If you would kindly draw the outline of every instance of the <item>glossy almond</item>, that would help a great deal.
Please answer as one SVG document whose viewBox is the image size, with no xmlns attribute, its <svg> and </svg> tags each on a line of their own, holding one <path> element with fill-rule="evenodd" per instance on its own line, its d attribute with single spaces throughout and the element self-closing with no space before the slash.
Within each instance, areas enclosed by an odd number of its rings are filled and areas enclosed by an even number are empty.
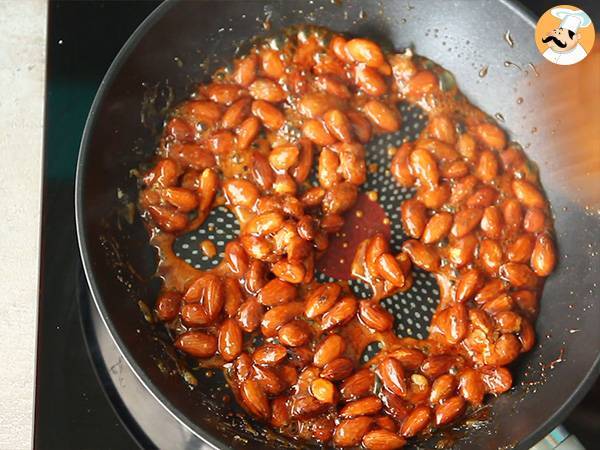
<svg viewBox="0 0 600 450">
<path fill-rule="evenodd" d="M 384 253 L 377 258 L 376 265 L 377 271 L 379 275 L 394 286 L 399 287 L 403 287 L 405 283 L 405 276 L 398 260 L 394 256 L 389 253 Z"/>
<path fill-rule="evenodd" d="M 179 335 L 175 341 L 175 347 L 184 352 L 192 356 L 200 358 L 207 358 L 213 356 L 217 350 L 217 340 L 214 336 L 198 331 L 189 331 L 180 335 Z"/>
<path fill-rule="evenodd" d="M 423 148 L 417 148 L 409 155 L 409 162 L 411 170 L 415 177 L 419 179 L 424 186 L 434 187 L 438 185 L 440 176 L 438 165 L 432 155 L 428 151 Z"/>
<path fill-rule="evenodd" d="M 353 138 L 351 123 L 345 113 L 337 109 L 333 109 L 328 111 L 324 114 L 323 119 L 330 134 L 339 141 L 348 143 L 352 142 Z"/>
<path fill-rule="evenodd" d="M 241 305 L 237 314 L 238 323 L 243 330 L 247 332 L 251 332 L 257 329 L 261 322 L 264 313 L 263 308 L 254 298 L 250 298 Z"/>
<path fill-rule="evenodd" d="M 378 331 L 386 331 L 391 329 L 393 324 L 394 319 L 392 315 L 377 303 L 370 301 L 359 301 L 359 317 L 362 322 L 369 327 Z"/>
<path fill-rule="evenodd" d="M 374 125 L 387 132 L 396 132 L 400 127 L 400 119 L 396 112 L 391 109 L 385 104 L 376 100 L 369 100 L 363 107 L 363 112 Z"/>
<path fill-rule="evenodd" d="M 432 414 L 430 409 L 426 406 L 417 406 L 409 415 L 404 421 L 400 429 L 400 434 L 405 437 L 412 437 L 416 435 L 425 429 L 429 423 L 431 419 Z"/>
<path fill-rule="evenodd" d="M 504 263 L 504 257 L 502 248 L 498 241 L 491 239 L 483 239 L 481 242 L 479 252 L 479 259 L 483 267 L 487 273 L 493 276 L 497 275 L 499 268 Z"/>
<path fill-rule="evenodd" d="M 471 299 L 484 285 L 484 278 L 481 272 L 477 269 L 473 268 L 462 273 L 456 280 L 455 299 L 458 302 L 464 302 Z"/>
<path fill-rule="evenodd" d="M 294 285 L 278 279 L 273 279 L 266 284 L 260 291 L 257 297 L 258 302 L 266 306 L 273 306 L 289 302 L 296 298 L 296 289 Z"/>
<path fill-rule="evenodd" d="M 554 243 L 552 237 L 547 233 L 541 233 L 537 238 L 531 256 L 531 266 L 536 274 L 541 277 L 545 277 L 551 274 L 555 267 L 557 258 Z"/>
<path fill-rule="evenodd" d="M 375 382 L 375 374 L 368 369 L 362 369 L 350 376 L 341 384 L 340 389 L 341 396 L 345 400 L 350 400 L 359 398 L 371 393 Z"/>
<path fill-rule="evenodd" d="M 437 313 L 437 314 L 432 322 L 432 330 L 440 332 L 449 344 L 458 344 L 465 336 L 468 330 L 468 313 L 464 305 L 459 303 L 452 305 Z"/>
<path fill-rule="evenodd" d="M 321 327 L 323 331 L 328 331 L 336 327 L 344 324 L 353 318 L 356 313 L 358 305 L 356 300 L 351 297 L 345 297 L 340 300 L 321 317 Z"/>
<path fill-rule="evenodd" d="M 521 288 L 527 287 L 528 288 L 534 288 L 537 284 L 538 278 L 528 265 L 510 262 L 505 264 L 500 267 L 499 272 L 501 277 L 511 283 L 514 287 Z"/>
<path fill-rule="evenodd" d="M 273 307 L 268 311 L 264 315 L 261 322 L 261 332 L 267 337 L 274 337 L 279 329 L 284 325 L 302 314 L 304 310 L 304 305 L 300 302 L 291 302 L 289 303 L 280 305 Z"/>
<path fill-rule="evenodd" d="M 243 342 L 243 334 L 241 329 L 234 319 L 227 319 L 222 324 L 219 330 L 218 345 L 219 352 L 225 361 L 232 361 L 241 353 Z"/>
<path fill-rule="evenodd" d="M 391 163 L 390 170 L 396 181 L 400 186 L 407 187 L 413 186 L 415 182 L 415 178 L 411 172 L 408 160 L 408 158 L 413 149 L 412 143 L 406 142 L 400 146 L 400 148 L 395 153 Z"/>
<path fill-rule="evenodd" d="M 331 334 L 324 339 L 318 346 L 315 352 L 313 359 L 314 365 L 321 368 L 339 357 L 344 353 L 346 346 L 343 338 L 339 335 L 335 334 Z"/>
<path fill-rule="evenodd" d="M 512 262 L 525 263 L 529 261 L 531 257 L 536 241 L 534 236 L 530 234 L 526 233 L 519 236 L 512 242 L 507 246 L 506 253 L 508 260 Z"/>
<path fill-rule="evenodd" d="M 423 363 L 420 368 L 420 371 L 425 375 L 431 379 L 435 379 L 444 374 L 449 372 L 452 367 L 456 366 L 457 361 L 454 356 L 446 355 L 435 355 L 433 356 L 429 356 Z"/>
<path fill-rule="evenodd" d="M 410 348 L 398 348 L 390 353 L 390 356 L 396 359 L 401 363 L 403 367 L 412 371 L 418 369 L 425 359 L 425 355 L 420 351 L 416 349 Z"/>
<path fill-rule="evenodd" d="M 434 405 L 442 400 L 444 400 L 449 397 L 453 394 L 457 386 L 456 378 L 452 375 L 448 374 L 444 374 L 437 378 L 435 380 L 432 384 L 431 390 L 429 398 L 430 402 Z"/>
<path fill-rule="evenodd" d="M 371 417 L 363 416 L 354 418 L 343 420 L 337 425 L 333 439 L 334 444 L 338 447 L 351 447 L 359 445 L 363 437 L 367 432 L 372 424 L 373 420 Z"/>
<path fill-rule="evenodd" d="M 287 355 L 287 350 L 282 345 L 276 344 L 268 343 L 262 345 L 256 349 L 252 356 L 253 360 L 256 364 L 265 365 L 275 365 L 284 359 Z"/>
<path fill-rule="evenodd" d="M 333 144 L 336 142 L 335 138 L 332 136 L 327 128 L 321 121 L 314 119 L 310 119 L 305 121 L 303 127 L 302 126 L 303 135 L 314 143 L 320 146 L 325 146 Z"/>
<path fill-rule="evenodd" d="M 430 272 L 434 272 L 439 268 L 440 262 L 440 257 L 434 248 L 427 246 L 419 241 L 410 239 L 404 242 L 402 248 L 409 256 L 413 264 L 422 269 Z"/>
<path fill-rule="evenodd" d="M 512 386 L 512 377 L 509 370 L 504 367 L 485 366 L 479 369 L 484 384 L 488 393 L 497 395 L 508 391 Z"/>
<path fill-rule="evenodd" d="M 474 260 L 474 256 L 478 245 L 478 240 L 476 236 L 471 233 L 462 238 L 451 241 L 447 249 L 448 258 L 457 268 L 461 268 L 469 264 Z"/>
<path fill-rule="evenodd" d="M 461 396 L 470 403 L 476 406 L 480 405 L 483 401 L 483 398 L 485 394 L 485 385 L 480 375 L 476 370 L 469 368 L 463 370 L 457 375 L 459 386 L 459 391 Z"/>
<path fill-rule="evenodd" d="M 378 372 L 383 384 L 388 390 L 401 397 L 406 395 L 408 389 L 403 368 L 401 364 L 396 358 L 388 357 L 382 361 L 378 368 Z"/>
<path fill-rule="evenodd" d="M 431 216 L 424 229 L 422 236 L 423 243 L 430 244 L 437 242 L 445 238 L 451 230 L 453 222 L 453 215 L 447 212 L 440 212 Z"/>
<path fill-rule="evenodd" d="M 444 425 L 452 421 L 460 415 L 461 415 L 465 408 L 465 401 L 461 396 L 456 396 L 448 399 L 443 403 L 438 405 L 435 409 L 435 422 L 437 426 Z"/>
<path fill-rule="evenodd" d="M 247 379 L 241 383 L 240 390 L 241 397 L 244 405 L 252 414 L 264 420 L 268 419 L 270 415 L 270 404 L 264 391 L 258 382 L 251 379 Z"/>
<path fill-rule="evenodd" d="M 252 114 L 262 122 L 267 129 L 274 131 L 279 130 L 283 125 L 285 121 L 285 118 L 283 114 L 277 107 L 266 101 L 260 100 L 256 100 L 252 103 L 251 108 Z"/>
<path fill-rule="evenodd" d="M 460 238 L 465 236 L 478 227 L 483 215 L 483 209 L 479 208 L 467 208 L 455 213 L 453 225 L 451 229 L 451 234 L 456 237 Z"/>
<path fill-rule="evenodd" d="M 512 188 L 515 195 L 520 202 L 527 207 L 532 208 L 544 208 L 546 203 L 543 195 L 537 187 L 527 181 L 515 179 L 512 183 Z"/>
<path fill-rule="evenodd" d="M 425 205 L 416 199 L 410 199 L 404 201 L 401 206 L 401 217 L 403 228 L 407 235 L 418 240 L 420 238 L 427 224 L 427 217 Z"/>
<path fill-rule="evenodd" d="M 350 359 L 341 357 L 333 360 L 325 364 L 321 372 L 321 377 L 333 381 L 339 381 L 344 379 L 351 375 L 354 369 L 354 363 Z"/>
<path fill-rule="evenodd" d="M 348 41 L 345 46 L 345 50 L 348 56 L 353 60 L 357 62 L 366 64 L 367 66 L 376 68 L 383 65 L 385 61 L 384 56 L 380 48 L 377 44 L 370 40 L 362 38 L 356 38 Z"/>
<path fill-rule="evenodd" d="M 174 291 L 165 291 L 160 294 L 157 300 L 156 305 L 156 312 L 159 320 L 164 321 L 170 321 L 174 319 L 178 314 L 180 310 L 180 306 L 182 301 L 182 296 L 178 293 Z"/>
<path fill-rule="evenodd" d="M 382 407 L 382 403 L 380 399 L 374 396 L 369 396 L 348 403 L 340 410 L 339 414 L 341 417 L 348 418 L 360 416 L 369 415 L 375 414 L 380 411 Z"/>
<path fill-rule="evenodd" d="M 328 311 L 335 303 L 341 292 L 341 286 L 336 283 L 325 283 L 310 291 L 306 299 L 306 305 L 305 314 L 310 320 L 321 315 Z"/>
<path fill-rule="evenodd" d="M 485 150 L 481 152 L 479 160 L 475 169 L 475 173 L 478 178 L 484 182 L 489 182 L 493 180 L 497 175 L 499 166 L 498 160 L 494 152 L 489 150 Z"/>
<path fill-rule="evenodd" d="M 406 440 L 392 431 L 384 429 L 372 430 L 363 436 L 362 443 L 365 448 L 369 450 L 393 450 L 402 448 L 406 444 Z"/>
<path fill-rule="evenodd" d="M 307 343 L 311 336 L 308 325 L 302 321 L 293 321 L 281 327 L 278 332 L 278 336 L 280 343 L 289 347 L 296 347 L 301 346 Z"/>
</svg>

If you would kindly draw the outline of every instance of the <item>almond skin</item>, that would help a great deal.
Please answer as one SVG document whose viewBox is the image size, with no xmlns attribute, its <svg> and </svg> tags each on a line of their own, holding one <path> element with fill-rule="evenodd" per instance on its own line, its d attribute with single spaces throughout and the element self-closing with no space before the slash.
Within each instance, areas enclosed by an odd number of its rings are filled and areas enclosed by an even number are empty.
<svg viewBox="0 0 600 450">
<path fill-rule="evenodd" d="M 548 233 L 542 233 L 537 238 L 531 256 L 531 266 L 536 274 L 541 277 L 545 277 L 551 274 L 556 264 L 556 251 L 553 240 Z"/>
<path fill-rule="evenodd" d="M 379 331 L 386 331 L 392 328 L 394 318 L 392 315 L 378 304 L 370 301 L 361 301 L 359 304 L 359 316 L 362 322 L 369 327 Z"/>
<path fill-rule="evenodd" d="M 389 430 L 383 429 L 374 430 L 364 435 L 362 442 L 364 447 L 369 450 L 393 450 L 402 448 L 406 444 L 406 440 Z"/>
<path fill-rule="evenodd" d="M 333 440 L 335 445 L 341 447 L 352 447 L 360 444 L 363 437 L 367 432 L 373 421 L 372 417 L 363 416 L 344 420 L 339 423 L 335 431 Z"/>
<path fill-rule="evenodd" d="M 344 353 L 346 346 L 344 339 L 340 336 L 336 334 L 331 334 L 324 339 L 319 345 L 316 350 L 313 359 L 314 365 L 321 368 L 339 357 Z"/>
<path fill-rule="evenodd" d="M 400 434 L 405 437 L 413 437 L 424 429 L 429 423 L 431 419 L 431 410 L 426 406 L 417 406 L 404 421 L 400 429 Z"/>
</svg>

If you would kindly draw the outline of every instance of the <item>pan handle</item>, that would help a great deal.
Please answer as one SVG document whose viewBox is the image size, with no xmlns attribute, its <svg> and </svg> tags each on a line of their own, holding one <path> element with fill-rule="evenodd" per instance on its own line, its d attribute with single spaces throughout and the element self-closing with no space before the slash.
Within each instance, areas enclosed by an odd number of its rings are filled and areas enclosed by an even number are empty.
<svg viewBox="0 0 600 450">
<path fill-rule="evenodd" d="M 533 446 L 530 450 L 585 450 L 585 448 L 575 436 L 570 434 L 562 425 L 559 425 L 543 439 Z"/>
</svg>

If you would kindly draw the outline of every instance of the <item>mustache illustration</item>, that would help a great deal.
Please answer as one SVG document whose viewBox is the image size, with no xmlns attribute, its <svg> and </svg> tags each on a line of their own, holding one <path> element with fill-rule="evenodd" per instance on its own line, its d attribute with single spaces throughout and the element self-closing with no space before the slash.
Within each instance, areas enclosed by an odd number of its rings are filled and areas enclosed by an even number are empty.
<svg viewBox="0 0 600 450">
<path fill-rule="evenodd" d="M 561 41 L 557 38 L 554 36 L 547 36 L 547 37 L 542 39 L 542 42 L 545 43 L 550 42 L 548 41 L 553 41 L 557 46 L 561 48 L 565 48 L 567 44 L 566 43 Z"/>
</svg>

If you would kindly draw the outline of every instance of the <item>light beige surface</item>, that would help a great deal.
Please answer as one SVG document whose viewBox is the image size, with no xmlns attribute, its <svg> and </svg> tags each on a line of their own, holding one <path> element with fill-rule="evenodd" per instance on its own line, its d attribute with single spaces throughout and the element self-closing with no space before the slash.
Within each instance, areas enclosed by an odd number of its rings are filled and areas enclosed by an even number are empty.
<svg viewBox="0 0 600 450">
<path fill-rule="evenodd" d="M 46 28 L 47 0 L 0 0 L 0 115 L 2 122 L 0 133 L 0 220 L 2 224 L 0 239 L 0 359 L 0 449 L 17 450 L 31 448 L 36 333 L 37 319 L 40 201 L 41 183 Z"/>
</svg>

